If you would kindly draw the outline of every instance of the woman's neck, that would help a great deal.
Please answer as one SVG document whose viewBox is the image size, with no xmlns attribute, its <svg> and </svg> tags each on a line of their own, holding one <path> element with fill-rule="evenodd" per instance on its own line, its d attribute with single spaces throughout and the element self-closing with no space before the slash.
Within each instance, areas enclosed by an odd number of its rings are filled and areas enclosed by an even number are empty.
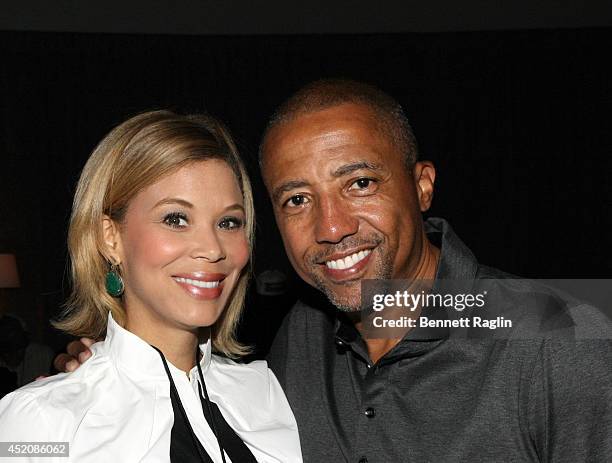
<svg viewBox="0 0 612 463">
<path fill-rule="evenodd" d="M 188 374 L 191 369 L 195 366 L 196 351 L 199 341 L 197 329 L 193 331 L 170 326 L 160 321 L 152 321 L 146 316 L 141 316 L 137 313 L 132 313 L 128 312 L 125 329 L 131 332 L 150 344 L 158 348 L 164 355 L 168 362 Z"/>
</svg>

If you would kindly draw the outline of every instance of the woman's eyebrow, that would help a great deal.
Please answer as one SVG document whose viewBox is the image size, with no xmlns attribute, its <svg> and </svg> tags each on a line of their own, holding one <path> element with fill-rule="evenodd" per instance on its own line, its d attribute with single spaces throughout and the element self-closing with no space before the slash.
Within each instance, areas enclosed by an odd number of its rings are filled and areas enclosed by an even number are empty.
<svg viewBox="0 0 612 463">
<path fill-rule="evenodd" d="M 154 209 L 160 206 L 168 204 L 178 204 L 188 208 L 194 208 L 193 204 L 186 200 L 179 198 L 172 197 L 168 197 L 162 199 L 155 204 L 151 209 Z"/>
<path fill-rule="evenodd" d="M 234 204 L 228 206 L 224 208 L 224 211 L 235 210 L 239 210 L 243 212 L 245 211 L 244 206 L 238 203 L 234 203 Z"/>
<path fill-rule="evenodd" d="M 178 204 L 183 206 L 187 208 L 193 209 L 195 206 L 190 202 L 186 200 L 180 198 L 168 197 L 169 198 L 164 198 L 156 203 L 151 209 L 154 209 L 161 206 L 169 204 Z M 224 208 L 224 211 L 233 210 L 239 210 L 244 212 L 244 206 L 238 203 L 234 203 Z"/>
</svg>

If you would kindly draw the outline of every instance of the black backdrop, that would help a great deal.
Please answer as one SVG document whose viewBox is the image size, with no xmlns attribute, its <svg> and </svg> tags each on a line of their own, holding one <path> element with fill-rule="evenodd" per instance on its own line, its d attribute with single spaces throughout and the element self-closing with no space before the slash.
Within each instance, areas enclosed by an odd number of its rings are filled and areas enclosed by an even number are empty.
<svg viewBox="0 0 612 463">
<path fill-rule="evenodd" d="M 607 179 L 612 172 L 610 124 L 612 85 L 608 68 L 612 45 L 612 29 L 564 30 L 382 35 L 204 37 L 12 32 L 0 32 L 0 85 L 1 99 L 0 152 L 0 252 L 16 252 L 24 286 L 11 294 L 13 309 L 30 323 L 35 336 L 57 344 L 63 343 L 45 328 L 45 321 L 56 312 L 65 290 L 65 232 L 73 191 L 80 169 L 94 146 L 113 125 L 139 111 L 156 108 L 208 111 L 226 121 L 236 137 L 254 181 L 258 219 L 258 236 L 255 265 L 257 274 L 270 267 L 290 272 L 256 166 L 257 143 L 271 110 L 300 85 L 319 77 L 349 77 L 377 84 L 402 102 L 416 132 L 423 158 L 432 159 L 438 168 L 436 196 L 431 214 L 446 217 L 482 262 L 527 277 L 609 277 L 612 269 L 609 253 L 612 197 Z M 263 352 L 289 301 L 278 305 L 252 297 L 242 330 L 243 339 L 258 343 Z"/>
</svg>

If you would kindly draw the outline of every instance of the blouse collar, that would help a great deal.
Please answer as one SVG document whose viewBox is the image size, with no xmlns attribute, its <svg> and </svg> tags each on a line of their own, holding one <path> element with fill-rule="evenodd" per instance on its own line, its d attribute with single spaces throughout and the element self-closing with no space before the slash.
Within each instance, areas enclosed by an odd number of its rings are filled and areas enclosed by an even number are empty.
<svg viewBox="0 0 612 463">
<path fill-rule="evenodd" d="M 162 361 L 158 352 L 150 345 L 145 341 L 131 332 L 123 328 L 115 321 L 109 312 L 108 318 L 106 338 L 104 342 L 104 346 L 114 361 L 122 366 L 127 372 L 141 376 L 156 377 L 162 377 L 167 378 Z M 210 337 L 206 342 L 199 345 L 202 356 L 200 363 L 202 370 L 207 370 L 210 364 L 212 355 Z M 184 372 L 168 362 L 169 367 L 174 376 L 175 373 L 185 377 Z M 189 374 L 190 377 L 196 369 L 195 366 Z"/>
</svg>

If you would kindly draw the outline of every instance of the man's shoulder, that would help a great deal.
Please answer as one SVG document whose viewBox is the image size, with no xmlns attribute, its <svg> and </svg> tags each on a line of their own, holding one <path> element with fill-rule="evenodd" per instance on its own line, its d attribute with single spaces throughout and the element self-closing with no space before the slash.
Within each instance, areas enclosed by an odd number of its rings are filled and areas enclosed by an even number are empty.
<svg viewBox="0 0 612 463">
<path fill-rule="evenodd" d="M 497 279 L 495 278 L 504 279 L 520 279 L 520 277 L 493 267 L 485 265 L 479 264 L 477 270 L 476 279 Z"/>
<path fill-rule="evenodd" d="M 539 339 L 543 334 L 545 338 L 550 334 L 572 340 L 583 339 L 599 339 L 612 340 L 612 321 L 602 307 L 597 307 L 575 295 L 568 289 L 575 280 L 543 280 L 524 278 L 487 266 L 479 266 L 474 286 L 487 292 L 491 302 L 489 309 L 502 315 L 507 313 L 522 323 L 531 325 L 529 333 L 537 333 Z"/>
<path fill-rule="evenodd" d="M 325 304 L 318 304 L 315 302 L 299 299 L 292 307 L 286 316 L 285 321 L 286 328 L 292 329 L 290 328 L 300 327 L 303 329 L 306 325 L 316 327 L 333 326 L 335 318 L 334 309 Z"/>
<path fill-rule="evenodd" d="M 327 354 L 329 344 L 334 341 L 335 313 L 328 308 L 316 305 L 304 300 L 298 300 L 285 317 L 272 345 L 267 357 L 270 367 L 274 371 L 282 386 L 286 386 L 286 376 L 308 365 L 312 358 Z"/>
</svg>

